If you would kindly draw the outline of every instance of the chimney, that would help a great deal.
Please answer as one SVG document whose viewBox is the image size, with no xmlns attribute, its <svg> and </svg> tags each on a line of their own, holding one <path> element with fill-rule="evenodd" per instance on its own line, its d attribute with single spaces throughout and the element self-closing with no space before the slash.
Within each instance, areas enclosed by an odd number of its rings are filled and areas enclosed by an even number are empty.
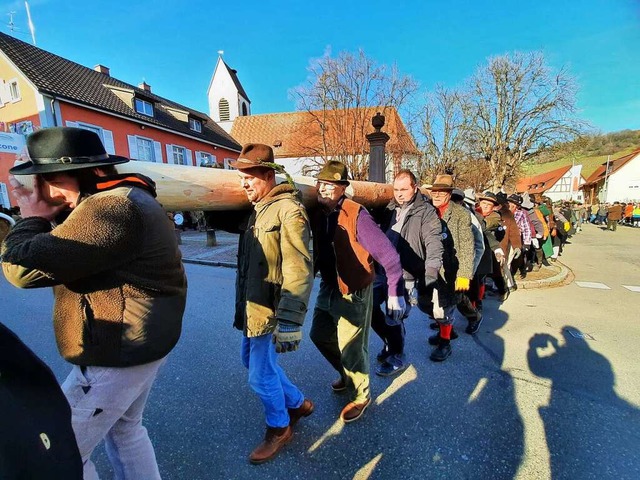
<svg viewBox="0 0 640 480">
<path fill-rule="evenodd" d="M 104 65 L 98 64 L 96 66 L 95 64 L 94 70 L 107 76 L 110 76 L 110 69 Z"/>
<path fill-rule="evenodd" d="M 151 92 L 151 86 L 149 85 L 144 81 L 138 85 L 139 88 L 147 92 Z"/>
</svg>

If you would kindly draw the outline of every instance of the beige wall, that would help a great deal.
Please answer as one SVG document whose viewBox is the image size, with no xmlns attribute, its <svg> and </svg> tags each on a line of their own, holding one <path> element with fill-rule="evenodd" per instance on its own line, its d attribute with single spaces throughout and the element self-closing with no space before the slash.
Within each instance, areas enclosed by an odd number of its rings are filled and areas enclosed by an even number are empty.
<svg viewBox="0 0 640 480">
<path fill-rule="evenodd" d="M 28 83 L 24 77 L 13 68 L 4 55 L 0 53 L 0 89 L 8 88 L 8 82 L 13 79 L 17 79 L 20 92 L 21 100 L 14 102 L 8 101 L 8 94 L 3 94 L 2 98 L 5 102 L 0 108 L 0 122 L 5 122 L 5 128 L 1 130 L 8 130 L 7 124 L 22 120 L 38 114 L 37 100 L 37 93 L 30 83 Z"/>
</svg>

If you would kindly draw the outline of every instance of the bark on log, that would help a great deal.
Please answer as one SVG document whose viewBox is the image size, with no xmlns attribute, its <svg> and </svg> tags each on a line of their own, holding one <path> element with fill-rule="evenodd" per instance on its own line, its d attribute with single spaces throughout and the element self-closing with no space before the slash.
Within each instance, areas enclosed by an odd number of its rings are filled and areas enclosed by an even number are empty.
<svg viewBox="0 0 640 480">
<path fill-rule="evenodd" d="M 153 179 L 156 183 L 159 202 L 169 211 L 211 210 L 241 210 L 251 207 L 240 185 L 236 171 L 219 169 L 173 165 L 133 161 L 116 166 L 120 173 L 140 173 Z M 392 197 L 393 190 L 391 185 L 371 182 L 351 181 L 346 193 L 353 200 L 369 208 L 378 208 L 386 206 Z M 309 208 L 315 206 L 317 201 L 315 185 L 316 181 L 313 177 L 298 176 L 293 178 L 302 195 L 304 204 Z M 278 175 L 279 180 L 286 181 L 283 176 Z"/>
</svg>

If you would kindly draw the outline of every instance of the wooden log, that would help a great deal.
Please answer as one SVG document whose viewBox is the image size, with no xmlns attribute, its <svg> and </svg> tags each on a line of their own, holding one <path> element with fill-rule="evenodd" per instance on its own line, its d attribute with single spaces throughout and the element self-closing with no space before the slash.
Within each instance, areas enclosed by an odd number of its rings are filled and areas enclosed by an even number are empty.
<svg viewBox="0 0 640 480">
<path fill-rule="evenodd" d="M 120 173 L 140 173 L 153 179 L 156 183 L 159 202 L 169 211 L 214 210 L 241 210 L 251 207 L 240 185 L 237 171 L 209 168 L 150 163 L 135 161 L 116 166 Z M 393 190 L 391 185 L 364 181 L 351 181 L 346 193 L 353 200 L 369 208 L 385 207 L 392 197 Z M 312 177 L 298 176 L 293 178 L 302 195 L 305 206 L 312 207 L 317 204 L 316 187 L 316 180 Z M 279 181 L 285 181 L 284 176 L 278 175 Z"/>
</svg>

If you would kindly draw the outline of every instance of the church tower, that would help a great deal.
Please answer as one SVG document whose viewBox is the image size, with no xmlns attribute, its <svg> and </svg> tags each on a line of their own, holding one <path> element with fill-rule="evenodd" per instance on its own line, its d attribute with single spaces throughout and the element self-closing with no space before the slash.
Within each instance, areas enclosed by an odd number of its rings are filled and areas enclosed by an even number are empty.
<svg viewBox="0 0 640 480">
<path fill-rule="evenodd" d="M 229 67 L 223 60 L 223 51 L 218 51 L 218 58 L 208 91 L 209 115 L 216 122 L 229 134 L 234 120 L 239 116 L 246 116 L 251 114 L 250 107 L 250 101 L 244 89 L 237 76 L 237 71 Z"/>
</svg>

